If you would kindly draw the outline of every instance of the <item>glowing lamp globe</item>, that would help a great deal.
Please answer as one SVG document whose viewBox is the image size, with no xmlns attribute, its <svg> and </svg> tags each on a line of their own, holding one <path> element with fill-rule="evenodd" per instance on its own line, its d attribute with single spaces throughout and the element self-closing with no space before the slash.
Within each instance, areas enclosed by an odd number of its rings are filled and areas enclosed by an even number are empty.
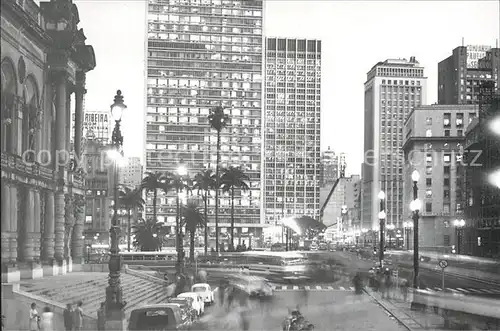
<svg viewBox="0 0 500 331">
<path fill-rule="evenodd" d="M 121 90 L 118 90 L 116 95 L 114 99 L 114 102 L 111 106 L 111 114 L 114 120 L 117 122 L 121 121 L 122 116 L 124 110 L 128 107 L 124 104 Z"/>
<path fill-rule="evenodd" d="M 418 171 L 416 170 L 415 169 L 412 173 L 411 177 L 413 182 L 418 182 L 420 177 L 420 175 Z"/>
</svg>

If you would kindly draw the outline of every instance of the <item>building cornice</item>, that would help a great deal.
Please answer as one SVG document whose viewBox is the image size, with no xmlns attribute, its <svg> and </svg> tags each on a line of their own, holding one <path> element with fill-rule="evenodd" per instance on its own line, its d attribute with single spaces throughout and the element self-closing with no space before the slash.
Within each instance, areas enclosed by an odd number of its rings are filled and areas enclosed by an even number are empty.
<svg viewBox="0 0 500 331">
<path fill-rule="evenodd" d="M 21 27 L 20 34 L 23 31 L 27 32 L 30 36 L 32 41 L 36 42 L 38 46 L 46 49 L 51 47 L 53 43 L 52 39 L 44 30 L 40 25 L 38 21 L 34 20 L 31 16 L 27 14 L 23 8 L 16 2 L 11 0 L 1 1 L 1 5 L 2 17 L 6 13 L 12 15 L 14 22 L 20 23 Z"/>
</svg>

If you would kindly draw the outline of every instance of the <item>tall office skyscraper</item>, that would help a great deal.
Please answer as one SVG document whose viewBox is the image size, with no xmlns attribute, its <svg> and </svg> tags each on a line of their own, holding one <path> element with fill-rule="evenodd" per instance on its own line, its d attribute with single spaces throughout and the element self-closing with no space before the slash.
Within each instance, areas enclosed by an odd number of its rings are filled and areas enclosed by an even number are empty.
<svg viewBox="0 0 500 331">
<path fill-rule="evenodd" d="M 211 108 L 222 104 L 230 118 L 230 125 L 222 131 L 221 156 L 221 166 L 242 166 L 250 178 L 249 192 L 236 191 L 235 207 L 236 239 L 241 231 L 244 236 L 250 233 L 259 234 L 252 229 L 260 227 L 261 140 L 262 74 L 262 42 L 263 0 L 250 1 L 222 0 L 150 0 L 148 10 L 148 74 L 146 140 L 146 171 L 174 171 L 182 160 L 191 177 L 205 169 L 215 169 L 216 157 L 216 132 L 210 128 L 207 117 Z M 160 196 L 158 203 L 158 220 L 175 225 L 175 197 Z M 221 232 L 225 233 L 230 221 L 230 197 L 221 194 L 219 209 Z M 214 200 L 210 199 L 209 230 L 214 231 Z M 151 201 L 146 209 L 148 218 L 152 215 Z"/>
<path fill-rule="evenodd" d="M 265 148 L 264 171 L 265 175 L 264 202 L 266 222 L 273 224 L 285 217 L 300 215 L 307 215 L 319 220 L 319 207 L 320 193 L 319 189 L 320 169 L 320 139 L 321 41 L 317 40 L 270 38 L 266 38 L 266 79 L 265 98 L 266 102 L 264 148 Z"/>
<path fill-rule="evenodd" d="M 370 229 L 378 223 L 379 202 L 378 194 L 382 189 L 386 195 L 386 222 L 397 227 L 402 227 L 402 223 L 408 215 L 404 215 L 403 200 L 403 174 L 404 158 L 402 146 L 404 140 L 403 133 L 405 119 L 411 110 L 415 107 L 426 103 L 426 77 L 424 77 L 424 68 L 419 65 L 415 58 L 411 57 L 409 61 L 402 59 L 394 60 L 390 59 L 378 63 L 368 72 L 365 84 L 364 161 L 362 169 L 363 186 L 362 209 L 362 226 Z"/>
</svg>

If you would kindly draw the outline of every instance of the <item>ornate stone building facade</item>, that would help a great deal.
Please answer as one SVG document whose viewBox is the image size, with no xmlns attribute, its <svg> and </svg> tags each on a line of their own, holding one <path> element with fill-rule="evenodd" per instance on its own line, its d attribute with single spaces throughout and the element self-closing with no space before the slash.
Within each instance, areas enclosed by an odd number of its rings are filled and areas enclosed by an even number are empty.
<svg viewBox="0 0 500 331">
<path fill-rule="evenodd" d="M 81 264 L 83 255 L 84 195 L 83 178 L 79 160 L 81 145 L 76 143 L 73 151 L 70 146 L 70 138 L 81 142 L 83 107 L 86 73 L 95 67 L 95 58 L 92 46 L 86 45 L 83 30 L 78 28 L 79 19 L 77 7 L 69 0 L 54 0 L 37 5 L 31 0 L 6 0 L 1 2 L 1 223 L 1 246 L 2 282 L 14 281 L 23 278 L 34 278 L 56 273 L 62 274 L 72 270 L 73 265 Z M 71 106 L 75 109 L 76 117 L 75 131 L 71 132 Z M 74 106 L 70 101 L 74 93 Z"/>
</svg>

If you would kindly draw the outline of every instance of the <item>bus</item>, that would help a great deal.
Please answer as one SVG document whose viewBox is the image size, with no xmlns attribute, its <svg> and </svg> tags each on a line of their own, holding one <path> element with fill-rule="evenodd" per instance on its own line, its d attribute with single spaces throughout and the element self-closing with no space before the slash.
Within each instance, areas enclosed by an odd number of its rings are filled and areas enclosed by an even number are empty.
<svg viewBox="0 0 500 331">
<path fill-rule="evenodd" d="M 237 265 L 241 267 L 256 271 L 262 271 L 283 274 L 302 274 L 306 272 L 307 256 L 298 252 L 291 252 L 253 251 L 244 252 L 224 255 L 224 257 L 234 265 Z"/>
</svg>

